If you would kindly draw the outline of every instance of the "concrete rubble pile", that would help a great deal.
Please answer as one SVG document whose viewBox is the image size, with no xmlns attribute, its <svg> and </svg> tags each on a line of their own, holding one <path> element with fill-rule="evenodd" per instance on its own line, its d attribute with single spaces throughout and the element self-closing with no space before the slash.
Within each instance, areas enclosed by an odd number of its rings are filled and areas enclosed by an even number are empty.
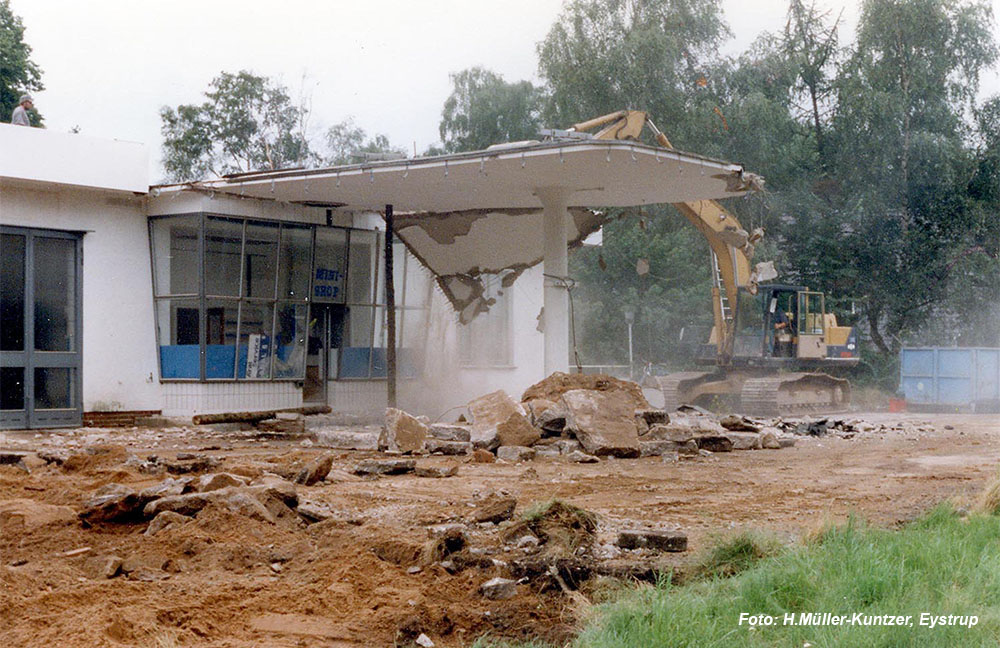
<svg viewBox="0 0 1000 648">
<path fill-rule="evenodd" d="M 797 429 L 782 421 L 758 421 L 735 415 L 719 417 L 698 407 L 683 406 L 673 413 L 651 407 L 637 384 L 604 375 L 565 374 L 557 372 L 527 389 L 518 402 L 501 390 L 484 395 L 468 403 L 468 418 L 455 423 L 432 423 L 424 417 L 416 417 L 398 409 L 388 408 L 378 442 L 378 449 L 391 454 L 475 455 L 475 461 L 485 461 L 479 456 L 487 452 L 493 459 L 512 463 L 547 457 L 560 457 L 580 463 L 596 462 L 601 457 L 635 458 L 652 456 L 691 457 L 736 450 L 779 449 L 793 445 Z"/>
</svg>

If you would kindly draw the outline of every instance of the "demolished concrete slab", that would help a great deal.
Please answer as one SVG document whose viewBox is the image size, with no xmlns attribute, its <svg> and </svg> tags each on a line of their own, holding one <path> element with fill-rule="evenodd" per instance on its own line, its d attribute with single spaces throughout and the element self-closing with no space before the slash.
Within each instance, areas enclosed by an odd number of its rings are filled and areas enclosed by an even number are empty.
<svg viewBox="0 0 1000 648">
<path fill-rule="evenodd" d="M 635 409 L 633 399 L 622 390 L 604 391 L 578 389 L 568 391 L 561 395 L 562 402 L 568 413 L 567 427 L 577 438 L 586 452 L 599 456 L 638 457 L 640 452 L 638 434 L 634 414 Z"/>
<path fill-rule="evenodd" d="M 475 399 L 467 405 L 473 420 L 471 431 L 471 441 L 475 447 L 492 450 L 501 445 L 531 445 L 542 437 L 537 429 L 532 426 L 523 407 L 502 390 L 498 390 Z"/>
<path fill-rule="evenodd" d="M 394 408 L 387 408 L 385 414 L 384 428 L 379 439 L 379 447 L 392 451 L 406 453 L 414 453 L 422 451 L 428 434 L 428 426 L 404 411 Z"/>
</svg>

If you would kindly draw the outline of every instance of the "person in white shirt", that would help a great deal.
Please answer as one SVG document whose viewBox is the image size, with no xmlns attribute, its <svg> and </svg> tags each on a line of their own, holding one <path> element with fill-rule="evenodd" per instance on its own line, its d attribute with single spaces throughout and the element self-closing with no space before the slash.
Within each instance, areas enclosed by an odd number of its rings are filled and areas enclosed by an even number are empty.
<svg viewBox="0 0 1000 648">
<path fill-rule="evenodd" d="M 10 124 L 16 125 L 31 126 L 28 112 L 33 106 L 33 102 L 30 95 L 24 95 L 20 97 L 19 104 L 12 112 Z"/>
</svg>

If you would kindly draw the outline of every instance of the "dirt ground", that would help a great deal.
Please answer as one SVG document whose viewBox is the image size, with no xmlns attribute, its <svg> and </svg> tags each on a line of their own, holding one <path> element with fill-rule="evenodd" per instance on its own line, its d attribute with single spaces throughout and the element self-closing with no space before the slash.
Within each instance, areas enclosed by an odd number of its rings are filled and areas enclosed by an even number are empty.
<svg viewBox="0 0 1000 648">
<path fill-rule="evenodd" d="M 465 520 L 488 493 L 505 492 L 516 498 L 518 515 L 536 502 L 556 498 L 598 514 L 597 547 L 609 547 L 620 529 L 642 527 L 683 530 L 689 537 L 689 551 L 660 558 L 682 567 L 717 534 L 750 528 L 770 530 L 791 541 L 854 512 L 885 526 L 908 520 L 945 498 L 967 503 L 996 472 L 1000 459 L 1000 417 L 994 415 L 854 414 L 874 423 L 910 422 L 906 431 L 858 435 L 853 438 L 801 437 L 793 448 L 720 453 L 684 461 L 665 461 L 658 457 L 602 460 L 595 464 L 577 464 L 553 457 L 517 464 L 480 464 L 444 456 L 421 459 L 430 465 L 460 461 L 458 476 L 438 479 L 410 475 L 363 478 L 350 473 L 356 463 L 377 453 L 308 448 L 299 442 L 252 439 L 244 433 L 192 428 L 187 430 L 86 430 L 0 434 L 0 450 L 70 449 L 79 453 L 61 465 L 0 465 L 0 644 L 11 646 L 325 646 L 404 645 L 423 632 L 439 646 L 466 645 L 482 634 L 563 642 L 572 637 L 575 625 L 573 598 L 555 589 L 524 583 L 512 599 L 488 600 L 478 592 L 482 582 L 503 574 L 507 548 L 494 525 L 470 525 L 476 566 L 454 571 L 418 560 L 430 525 Z M 76 517 L 86 499 L 103 484 L 120 483 L 138 489 L 158 483 L 164 476 L 141 473 L 128 455 L 170 457 L 193 451 L 222 460 L 216 470 L 255 477 L 265 471 L 288 474 L 320 453 L 335 455 L 332 473 L 316 486 L 298 486 L 299 497 L 326 504 L 333 517 L 309 526 L 296 517 L 271 524 L 208 506 L 191 521 L 146 537 L 146 523 L 82 525 Z M 132 565 L 129 574 L 101 580 L 87 574 L 88 559 L 115 554 Z"/>
</svg>

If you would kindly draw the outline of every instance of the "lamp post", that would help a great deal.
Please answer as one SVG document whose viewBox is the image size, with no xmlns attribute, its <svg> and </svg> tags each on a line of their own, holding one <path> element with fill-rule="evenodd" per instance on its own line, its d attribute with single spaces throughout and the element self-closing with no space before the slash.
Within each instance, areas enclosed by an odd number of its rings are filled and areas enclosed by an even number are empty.
<svg viewBox="0 0 1000 648">
<path fill-rule="evenodd" d="M 635 316 L 635 311 L 631 307 L 624 309 L 624 314 L 627 325 L 628 333 L 628 350 L 629 372 L 629 379 L 632 380 L 634 378 L 633 373 L 633 327 Z"/>
</svg>

